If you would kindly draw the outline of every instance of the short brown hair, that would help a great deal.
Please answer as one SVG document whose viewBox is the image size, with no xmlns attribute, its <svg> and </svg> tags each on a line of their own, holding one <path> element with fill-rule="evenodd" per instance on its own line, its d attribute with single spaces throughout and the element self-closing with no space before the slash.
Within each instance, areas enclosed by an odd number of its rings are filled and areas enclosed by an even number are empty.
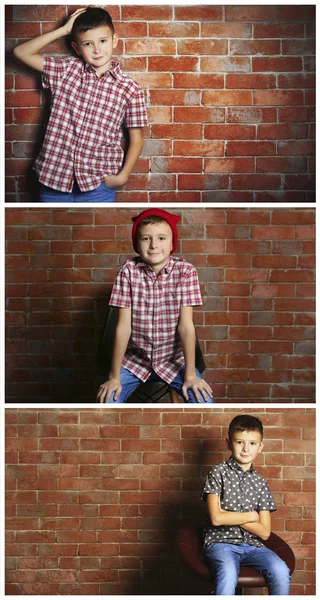
<svg viewBox="0 0 320 600">
<path fill-rule="evenodd" d="M 241 414 L 233 418 L 229 425 L 228 436 L 229 441 L 231 441 L 235 432 L 250 431 L 257 431 L 261 434 L 261 439 L 263 439 L 263 426 L 261 421 L 256 417 L 249 415 L 245 415 Z"/>
<path fill-rule="evenodd" d="M 109 13 L 105 10 L 101 8 L 97 7 L 88 7 L 84 12 L 80 13 L 78 17 L 74 21 L 71 33 L 71 39 L 77 43 L 77 37 L 79 33 L 85 32 L 98 27 L 106 25 L 111 29 L 113 36 L 114 32 L 114 27 L 112 19 Z"/>
</svg>

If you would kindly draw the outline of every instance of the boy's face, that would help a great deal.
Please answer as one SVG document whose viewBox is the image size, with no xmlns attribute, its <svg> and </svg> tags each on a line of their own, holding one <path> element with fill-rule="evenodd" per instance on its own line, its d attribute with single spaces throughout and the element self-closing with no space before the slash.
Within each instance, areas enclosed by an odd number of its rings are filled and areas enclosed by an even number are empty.
<svg viewBox="0 0 320 600">
<path fill-rule="evenodd" d="M 263 449 L 263 441 L 260 432 L 255 430 L 251 431 L 245 430 L 241 432 L 235 432 L 231 440 L 227 440 L 232 456 L 245 472 L 250 468 L 256 457 Z"/>
<path fill-rule="evenodd" d="M 138 252 L 143 261 L 145 262 L 158 274 L 162 268 L 166 265 L 172 249 L 172 229 L 166 221 L 161 223 L 145 225 L 137 230 L 137 244 Z"/>
<path fill-rule="evenodd" d="M 111 29 L 105 25 L 77 34 L 77 42 L 72 42 L 72 46 L 78 55 L 82 56 L 86 63 L 90 65 L 94 68 L 98 75 L 101 75 L 109 69 L 112 58 L 113 52 L 118 43 L 118 38 L 116 34 L 113 35 Z"/>
</svg>

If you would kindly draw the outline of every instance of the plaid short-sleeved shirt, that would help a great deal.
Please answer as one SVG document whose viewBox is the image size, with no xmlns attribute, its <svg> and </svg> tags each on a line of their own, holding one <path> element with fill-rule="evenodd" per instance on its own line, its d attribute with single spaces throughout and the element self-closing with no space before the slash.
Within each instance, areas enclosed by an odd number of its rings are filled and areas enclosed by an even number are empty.
<svg viewBox="0 0 320 600">
<path fill-rule="evenodd" d="M 244 471 L 232 457 L 230 459 L 213 467 L 208 474 L 201 495 L 202 500 L 206 500 L 208 494 L 215 494 L 220 497 L 221 508 L 228 511 L 241 512 L 255 511 L 259 512 L 265 510 L 272 512 L 276 510 L 276 506 L 272 496 L 267 482 L 262 475 L 257 472 L 252 465 L 248 471 Z M 238 545 L 244 543 L 259 547 L 264 546 L 260 538 L 244 529 L 239 525 L 234 525 L 214 526 L 211 522 L 209 515 L 207 515 L 204 528 L 204 546 L 214 543 L 229 543 Z"/>
<path fill-rule="evenodd" d="M 124 154 L 122 146 L 123 139 L 122 124 L 129 128 L 144 126 L 148 124 L 143 91 L 137 83 L 121 71 L 118 63 L 112 61 L 111 68 L 102 77 L 98 77 L 94 69 L 80 58 L 69 57 L 60 59 L 47 56 L 44 60 L 44 69 L 42 78 L 43 88 L 51 88 L 51 111 L 42 148 L 33 166 L 39 177 L 39 181 L 45 185 L 63 192 L 71 192 L 75 177 L 81 191 L 89 191 L 97 188 L 107 175 L 116 174 L 121 170 Z"/>
<path fill-rule="evenodd" d="M 185 362 L 181 342 L 177 330 L 181 306 L 194 306 L 202 304 L 198 278 L 196 270 L 192 265 L 183 259 L 170 256 L 166 265 L 157 276 L 151 268 L 139 258 L 126 261 L 119 270 L 113 288 L 109 304 L 124 308 L 132 308 L 132 331 L 127 350 L 121 365 L 145 382 L 153 369 L 165 382 L 170 383 L 176 376 Z"/>
</svg>

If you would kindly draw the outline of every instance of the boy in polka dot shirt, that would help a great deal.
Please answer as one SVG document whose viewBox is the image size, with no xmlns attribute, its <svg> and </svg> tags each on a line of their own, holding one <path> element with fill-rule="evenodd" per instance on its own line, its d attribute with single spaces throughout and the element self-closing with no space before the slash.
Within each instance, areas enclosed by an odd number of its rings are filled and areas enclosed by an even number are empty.
<svg viewBox="0 0 320 600">
<path fill-rule="evenodd" d="M 287 565 L 272 551 L 264 546 L 263 541 L 269 538 L 271 531 L 271 512 L 275 511 L 276 507 L 267 482 L 252 466 L 256 456 L 263 450 L 263 425 L 257 417 L 241 414 L 230 422 L 227 443 L 232 455 L 228 460 L 215 466 L 209 471 L 202 492 L 202 499 L 207 501 L 208 514 L 205 524 L 203 558 L 208 565 L 213 577 L 215 595 L 235 595 L 240 566 L 253 567 L 264 575 L 268 586 L 269 595 L 290 595 L 290 574 Z"/>
</svg>

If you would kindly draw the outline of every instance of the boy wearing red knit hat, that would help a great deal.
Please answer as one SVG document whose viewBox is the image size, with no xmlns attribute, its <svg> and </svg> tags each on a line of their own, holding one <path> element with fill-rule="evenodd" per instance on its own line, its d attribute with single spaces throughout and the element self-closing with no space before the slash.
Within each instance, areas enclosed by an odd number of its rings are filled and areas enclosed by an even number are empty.
<svg viewBox="0 0 320 600">
<path fill-rule="evenodd" d="M 211 388 L 202 378 L 195 366 L 195 346 L 196 338 L 193 320 L 193 306 L 202 304 L 196 268 L 184 259 L 172 256 L 178 242 L 177 225 L 180 217 L 161 209 L 150 208 L 133 218 L 132 243 L 139 257 L 126 261 L 119 270 L 113 288 L 109 304 L 119 307 L 119 316 L 116 331 L 112 362 L 108 380 L 98 389 L 97 400 L 101 403 L 125 403 L 127 399 L 141 382 L 152 381 L 163 381 L 170 385 L 187 403 L 213 403 Z"/>
</svg>

